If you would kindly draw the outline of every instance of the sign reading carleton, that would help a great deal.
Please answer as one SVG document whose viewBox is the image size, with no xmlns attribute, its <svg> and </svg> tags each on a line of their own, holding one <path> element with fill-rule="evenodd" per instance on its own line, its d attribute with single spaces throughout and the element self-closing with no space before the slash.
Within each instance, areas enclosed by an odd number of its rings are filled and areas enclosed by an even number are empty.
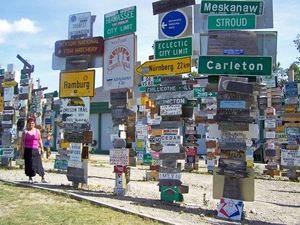
<svg viewBox="0 0 300 225">
<path fill-rule="evenodd" d="M 60 75 L 59 96 L 60 98 L 65 97 L 92 97 L 96 94 L 94 93 L 95 79 L 95 70 L 87 70 L 85 71 L 61 72 Z"/>
</svg>

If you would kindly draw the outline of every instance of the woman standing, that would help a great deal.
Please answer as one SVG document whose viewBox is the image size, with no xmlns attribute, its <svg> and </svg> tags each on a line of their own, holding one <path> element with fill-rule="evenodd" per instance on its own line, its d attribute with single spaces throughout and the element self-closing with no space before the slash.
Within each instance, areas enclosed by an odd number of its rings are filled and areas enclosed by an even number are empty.
<svg viewBox="0 0 300 225">
<path fill-rule="evenodd" d="M 38 149 L 41 148 L 41 154 L 43 154 L 43 143 L 41 137 L 40 131 L 39 130 L 35 128 L 35 121 L 32 117 L 27 120 L 27 130 L 24 130 L 22 134 L 21 147 L 21 153 L 24 157 L 25 163 L 25 173 L 29 178 L 29 183 L 34 183 L 33 177 L 37 174 L 39 174 L 42 178 L 41 182 L 44 183 L 48 183 L 49 181 L 44 178 L 45 174 L 40 153 Z"/>
</svg>

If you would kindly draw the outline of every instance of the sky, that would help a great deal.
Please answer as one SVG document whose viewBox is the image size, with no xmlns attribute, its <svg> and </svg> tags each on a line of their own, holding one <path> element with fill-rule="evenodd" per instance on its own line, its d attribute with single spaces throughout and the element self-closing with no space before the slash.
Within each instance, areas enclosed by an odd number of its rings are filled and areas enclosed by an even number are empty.
<svg viewBox="0 0 300 225">
<path fill-rule="evenodd" d="M 104 36 L 104 14 L 132 6 L 137 6 L 137 60 L 143 63 L 147 61 L 149 56 L 153 54 L 152 44 L 158 39 L 158 15 L 153 15 L 152 10 L 152 4 L 156 0 L 97 0 L 65 0 L 61 1 L 43 0 L 32 0 L 28 1 L 20 0 L 10 0 L 9 3 L 2 4 L 0 18 L 0 65 L 7 70 L 7 64 L 14 64 L 17 78 L 24 64 L 16 57 L 18 54 L 28 61 L 35 69 L 31 76 L 35 80 L 40 79 L 40 86 L 47 87 L 49 92 L 59 90 L 59 76 L 60 70 L 52 70 L 52 55 L 54 51 L 54 45 L 57 40 L 68 40 L 68 33 L 69 15 L 87 12 L 91 12 L 91 15 L 96 15 L 96 20 L 93 27 L 93 36 Z M 278 32 L 277 47 L 277 62 L 280 62 L 282 68 L 287 69 L 300 55 L 293 42 L 300 33 L 300 16 L 299 12 L 300 4 L 300 0 L 291 0 L 287 1 L 279 0 L 273 0 L 273 12 L 274 28 L 265 30 Z M 96 79 L 95 84 L 97 88 L 102 85 L 102 69 L 96 69 Z M 196 0 L 196 4 L 200 4 L 202 0 Z"/>
</svg>

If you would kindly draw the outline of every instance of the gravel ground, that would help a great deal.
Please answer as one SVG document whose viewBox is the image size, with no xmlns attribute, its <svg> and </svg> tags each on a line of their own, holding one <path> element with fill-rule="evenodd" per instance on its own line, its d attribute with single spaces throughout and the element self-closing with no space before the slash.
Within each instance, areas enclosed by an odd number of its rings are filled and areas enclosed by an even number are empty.
<svg viewBox="0 0 300 225">
<path fill-rule="evenodd" d="M 132 211 L 144 215 L 162 219 L 171 223 L 169 224 L 257 224 L 261 225 L 268 224 L 300 224 L 300 182 L 285 181 L 273 179 L 266 177 L 262 179 L 255 179 L 255 202 L 245 202 L 243 220 L 238 222 L 222 219 L 217 217 L 217 213 L 219 200 L 212 198 L 212 181 L 213 176 L 205 173 L 206 169 L 205 161 L 200 161 L 198 173 L 182 172 L 182 183 L 189 186 L 189 193 L 183 194 L 184 198 L 184 203 L 175 203 L 160 201 L 160 194 L 157 181 L 145 181 L 146 173 L 150 166 L 139 166 L 131 168 L 131 176 L 130 187 L 125 196 L 117 196 L 112 193 L 115 186 L 115 175 L 113 172 L 113 166 L 109 164 L 109 156 L 95 155 L 91 155 L 91 159 L 88 164 L 88 184 L 81 189 L 77 189 L 72 186 L 72 182 L 67 181 L 66 172 L 53 169 L 55 154 L 52 154 L 50 160 L 44 160 L 44 167 L 46 172 L 46 176 L 50 183 L 46 184 L 41 183 L 39 175 L 34 180 L 39 181 L 33 185 L 37 186 L 57 190 L 82 196 L 91 200 L 114 206 L 122 209 Z M 25 175 L 23 169 L 15 169 L 11 170 L 0 170 L 0 179 L 7 181 L 26 183 L 28 178 Z M 259 164 L 254 168 L 261 171 L 264 165 Z M 206 200 L 202 197 L 206 193 Z"/>
</svg>

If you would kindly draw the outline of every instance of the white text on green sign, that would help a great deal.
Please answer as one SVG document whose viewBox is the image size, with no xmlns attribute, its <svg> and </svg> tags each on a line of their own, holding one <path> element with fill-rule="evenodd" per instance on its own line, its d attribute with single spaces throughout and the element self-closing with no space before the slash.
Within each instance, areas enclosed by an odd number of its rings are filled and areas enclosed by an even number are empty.
<svg viewBox="0 0 300 225">
<path fill-rule="evenodd" d="M 227 56 L 199 56 L 198 65 L 198 74 L 223 75 L 231 75 L 229 74 L 236 75 L 272 75 L 272 57 L 266 56 L 233 56 L 235 57 Z"/>
<path fill-rule="evenodd" d="M 137 19 L 136 12 L 136 6 L 131 6 L 133 7 L 130 7 L 115 11 L 108 13 L 104 15 L 104 38 L 107 38 L 131 33 L 136 32 L 136 17 Z"/>
<path fill-rule="evenodd" d="M 205 14 L 209 13 L 226 14 L 248 14 L 263 15 L 264 11 L 264 1 L 237 1 L 239 0 L 234 1 L 230 0 L 226 1 L 226 0 L 222 1 L 216 0 L 202 0 L 201 3 L 201 13 L 205 13 Z"/>
<path fill-rule="evenodd" d="M 217 93 L 215 92 L 205 92 L 205 87 L 195 87 L 193 88 L 194 92 L 194 97 L 197 98 L 213 97 L 216 97 L 217 95 Z"/>
<path fill-rule="evenodd" d="M 189 91 L 193 90 L 193 85 L 174 85 L 172 86 L 158 86 L 146 87 L 146 92 L 149 93 L 163 92 L 167 92 L 184 91 Z"/>
<path fill-rule="evenodd" d="M 208 29 L 211 30 L 222 30 L 251 29 L 255 29 L 256 27 L 256 17 L 254 14 L 248 15 L 222 15 L 216 14 L 218 15 L 209 15 L 208 18 Z"/>
<path fill-rule="evenodd" d="M 188 73 L 191 72 L 191 57 L 183 57 L 181 58 L 171 59 L 165 60 L 149 61 L 144 63 L 136 69 L 136 73 L 137 72 L 145 76 L 155 76 L 159 75 L 176 74 Z"/>
<path fill-rule="evenodd" d="M 180 57 L 191 56 L 192 54 L 192 37 L 187 37 L 183 38 L 179 38 L 166 40 L 156 40 L 154 44 L 154 53 L 155 51 L 154 58 L 157 59 L 173 58 Z"/>
</svg>

